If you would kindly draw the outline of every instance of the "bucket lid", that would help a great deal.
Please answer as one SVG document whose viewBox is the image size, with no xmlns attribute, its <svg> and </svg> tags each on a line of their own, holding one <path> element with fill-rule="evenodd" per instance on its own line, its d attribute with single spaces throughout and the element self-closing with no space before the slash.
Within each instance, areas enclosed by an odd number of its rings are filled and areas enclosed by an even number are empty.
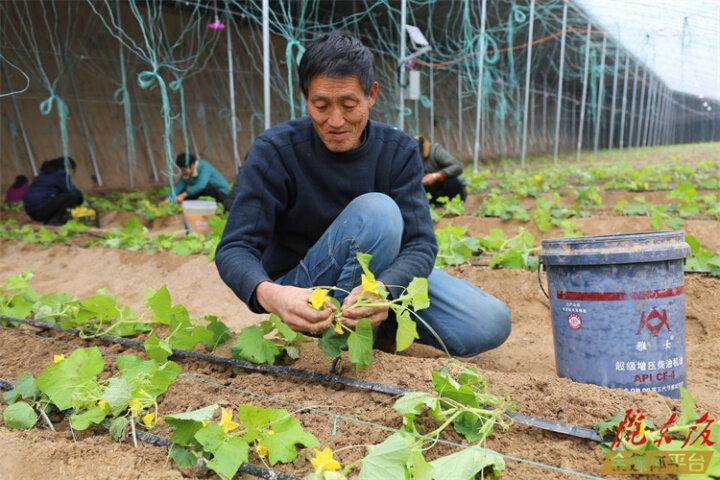
<svg viewBox="0 0 720 480">
<path fill-rule="evenodd" d="M 544 265 L 592 265 L 638 263 L 683 259 L 689 255 L 690 249 L 688 245 L 684 240 L 684 232 L 680 231 L 640 233 L 553 239 L 543 240 L 542 244 L 541 259 Z"/>
</svg>

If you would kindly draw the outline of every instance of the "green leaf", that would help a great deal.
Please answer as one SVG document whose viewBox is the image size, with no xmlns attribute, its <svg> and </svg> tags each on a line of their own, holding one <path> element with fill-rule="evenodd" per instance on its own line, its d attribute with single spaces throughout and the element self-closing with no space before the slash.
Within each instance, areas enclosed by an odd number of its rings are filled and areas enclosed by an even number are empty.
<svg viewBox="0 0 720 480">
<path fill-rule="evenodd" d="M 156 397 L 164 393 L 168 389 L 170 385 L 181 372 L 181 368 L 177 363 L 170 361 L 160 365 L 153 360 L 144 361 L 133 355 L 121 355 L 116 362 L 121 373 L 121 377 L 125 378 L 134 390 L 142 388 L 149 394 Z"/>
<path fill-rule="evenodd" d="M 410 392 L 405 394 L 396 401 L 393 407 L 395 411 L 402 415 L 409 414 L 417 415 L 423 413 L 423 407 L 426 407 L 431 410 L 437 409 L 439 402 L 437 396 L 423 392 Z"/>
<path fill-rule="evenodd" d="M 413 441 L 405 434 L 399 432 L 390 436 L 383 442 L 379 444 L 368 448 L 368 454 L 362 461 L 362 467 L 357 480 L 406 480 L 406 467 L 411 455 L 411 448 Z"/>
<path fill-rule="evenodd" d="M 78 430 L 84 430 L 93 424 L 99 424 L 107 417 L 107 413 L 97 405 L 81 413 L 75 413 L 70 416 L 70 424 L 73 429 Z"/>
<path fill-rule="evenodd" d="M 475 447 L 471 447 L 430 462 L 433 468 L 433 480 L 473 480 L 477 474 L 486 468 L 491 466 L 494 475 L 500 475 L 505 466 L 504 458 L 497 453 L 491 450 Z"/>
<path fill-rule="evenodd" d="M 12 429 L 30 429 L 36 424 L 38 417 L 33 408 L 28 403 L 20 401 L 22 402 L 14 403 L 6 407 L 3 412 L 3 418 L 5 426 Z"/>
<path fill-rule="evenodd" d="M 195 433 L 203 427 L 202 422 L 207 420 L 211 420 L 213 416 L 219 407 L 216 403 L 193 411 L 169 415 L 164 416 L 167 424 L 174 428 L 174 431 L 170 438 L 172 442 L 181 445 L 189 445 L 193 440 Z"/>
<path fill-rule="evenodd" d="M 28 372 L 24 372 L 17 380 L 13 389 L 7 392 L 3 396 L 8 405 L 16 402 L 18 398 L 27 399 L 34 399 L 39 394 L 33 375 Z"/>
<path fill-rule="evenodd" d="M 348 345 L 348 357 L 351 362 L 361 369 L 371 364 L 373 357 L 372 353 L 373 343 L 373 336 L 372 327 L 370 321 L 366 319 L 362 319 L 358 322 L 354 331 L 350 333 L 347 341 Z"/>
<path fill-rule="evenodd" d="M 128 423 L 127 417 L 121 416 L 113 419 L 110 425 L 109 431 L 113 439 L 120 441 L 124 434 L 125 429 Z"/>
<path fill-rule="evenodd" d="M 271 365 L 275 363 L 275 358 L 281 353 L 281 349 L 272 342 L 264 338 L 264 333 L 260 326 L 256 325 L 252 325 L 241 330 L 237 337 L 232 349 L 233 356 L 241 358 L 257 364 L 267 363 Z"/>
<path fill-rule="evenodd" d="M 175 463 L 179 468 L 188 468 L 196 466 L 198 458 L 190 451 L 186 448 L 182 446 L 175 444 L 171 444 L 168 451 L 169 456 Z"/>
<path fill-rule="evenodd" d="M 72 352 L 69 357 L 46 368 L 38 377 L 36 383 L 38 388 L 49 397 L 59 410 L 65 410 L 71 408 L 71 400 L 75 391 L 90 381 L 94 381 L 97 375 L 103 370 L 104 362 L 100 350 L 96 347 L 80 348 Z"/>
<path fill-rule="evenodd" d="M 198 344 L 201 343 L 204 345 L 213 345 L 214 338 L 212 332 L 205 327 L 196 325 L 194 327 L 189 321 L 185 321 L 177 325 L 171 321 L 171 327 L 174 331 L 172 335 L 167 339 L 172 349 L 191 350 Z"/>
<path fill-rule="evenodd" d="M 304 337 L 304 336 L 293 330 L 286 324 L 282 321 L 278 315 L 272 314 L 269 319 L 269 321 L 272 325 L 278 332 L 278 334 L 288 342 L 293 342 L 300 336 Z"/>
<path fill-rule="evenodd" d="M 297 456 L 297 450 L 296 445 L 302 445 L 305 447 L 315 447 L 319 446 L 319 442 L 315 436 L 304 430 L 299 420 L 290 416 L 286 411 L 287 416 L 275 422 L 271 425 L 274 435 L 263 434 L 263 440 L 268 449 L 268 457 L 272 466 L 279 462 L 286 463 L 293 461 Z"/>
<path fill-rule="evenodd" d="M 230 331 L 226 324 L 221 321 L 215 316 L 208 315 L 203 318 L 208 322 L 206 329 L 210 332 L 211 336 L 209 340 L 204 343 L 205 346 L 208 351 L 214 350 L 217 346 L 221 345 L 231 338 Z"/>
<path fill-rule="evenodd" d="M 9 305 L 0 308 L 0 313 L 12 317 L 24 319 L 28 317 L 32 311 L 34 302 L 27 299 L 21 293 L 13 297 Z"/>
<path fill-rule="evenodd" d="M 405 310 L 397 316 L 397 322 L 398 326 L 396 334 L 396 351 L 400 352 L 406 349 L 413 344 L 414 340 L 419 339 L 419 335 L 417 331 L 417 324 L 410 318 L 410 314 L 408 310 Z"/>
<path fill-rule="evenodd" d="M 370 269 L 369 265 L 372 258 L 372 255 L 365 253 L 357 252 L 356 257 L 363 271 L 363 272 L 370 281 L 375 281 L 375 277 L 373 273 Z"/>
<path fill-rule="evenodd" d="M 9 290 L 19 291 L 23 291 L 29 289 L 29 281 L 32 279 L 33 275 L 32 271 L 26 270 L 20 274 L 14 275 L 8 277 L 5 284 L 5 288 Z"/>
<path fill-rule="evenodd" d="M 238 417 L 246 429 L 244 440 L 249 443 L 256 441 L 262 442 L 268 449 L 268 457 L 272 465 L 278 462 L 287 463 L 293 461 L 297 455 L 296 445 L 300 444 L 306 447 L 317 447 L 319 443 L 315 436 L 305 431 L 299 420 L 291 416 L 287 410 L 255 407 L 251 405 L 239 405 Z M 273 431 L 272 435 L 268 434 L 268 429 Z"/>
<path fill-rule="evenodd" d="M 325 355 L 330 358 L 336 358 L 341 356 L 342 352 L 342 347 L 347 344 L 348 336 L 345 332 L 341 335 L 338 335 L 332 326 L 323 333 L 323 334 L 319 341 L 319 346 Z"/>
<path fill-rule="evenodd" d="M 165 362 L 168 357 L 172 355 L 172 349 L 167 338 L 161 340 L 154 335 L 152 335 L 145 340 L 143 344 L 148 357 L 157 362 Z"/>
<path fill-rule="evenodd" d="M 106 401 L 112 410 L 118 413 L 126 408 L 132 397 L 132 389 L 126 378 L 119 377 L 112 377 L 109 381 L 108 387 L 102 395 L 102 399 Z"/>
<path fill-rule="evenodd" d="M 680 387 L 681 409 L 678 421 L 678 425 L 687 425 L 692 423 L 699 418 L 696 408 L 695 402 L 689 390 L 683 387 Z"/>
<path fill-rule="evenodd" d="M 147 306 L 153 310 L 154 314 L 153 321 L 165 324 L 169 324 L 172 317 L 172 304 L 170 295 L 167 288 L 164 284 L 161 288 L 154 292 L 150 289 L 146 301 Z"/>
<path fill-rule="evenodd" d="M 207 467 L 214 471 L 223 479 L 231 479 L 237 472 L 241 464 L 247 461 L 249 448 L 248 444 L 241 438 L 237 436 L 227 435 L 220 426 L 215 423 L 211 423 L 198 431 L 195 435 L 196 440 L 204 447 L 204 449 L 212 454 L 212 459 L 207 462 Z"/>
<path fill-rule="evenodd" d="M 430 306 L 430 302 L 428 292 L 428 282 L 427 278 L 421 278 L 415 277 L 408 286 L 407 291 L 408 294 L 411 298 L 411 302 L 415 311 L 428 308 Z"/>
</svg>

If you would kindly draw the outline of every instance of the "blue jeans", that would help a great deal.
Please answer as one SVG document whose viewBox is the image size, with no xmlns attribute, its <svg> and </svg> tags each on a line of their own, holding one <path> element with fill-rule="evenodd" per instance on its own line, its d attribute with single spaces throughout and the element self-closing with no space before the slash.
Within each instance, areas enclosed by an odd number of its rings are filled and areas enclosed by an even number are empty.
<svg viewBox="0 0 720 480">
<path fill-rule="evenodd" d="M 280 284 L 308 288 L 320 286 L 336 286 L 349 292 L 360 283 L 361 268 L 356 259 L 356 252 L 372 254 L 370 268 L 377 275 L 390 266 L 399 253 L 403 229 L 403 221 L 399 208 L 390 197 L 379 193 L 367 193 L 351 201 L 296 267 L 275 281 Z M 417 313 L 440 337 L 452 356 L 470 357 L 499 346 L 507 339 L 511 330 L 511 315 L 507 306 L 499 300 L 462 279 L 454 277 L 436 267 L 428 278 L 430 307 Z M 418 321 L 419 342 L 442 350 L 441 345 L 423 322 Z M 342 303 L 347 294 L 337 290 L 333 296 Z"/>
</svg>

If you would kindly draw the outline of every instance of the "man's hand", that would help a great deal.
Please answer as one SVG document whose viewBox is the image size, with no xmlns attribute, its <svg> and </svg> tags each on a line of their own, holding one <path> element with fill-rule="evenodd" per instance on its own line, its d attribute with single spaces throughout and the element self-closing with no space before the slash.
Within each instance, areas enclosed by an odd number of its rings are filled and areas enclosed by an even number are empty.
<svg viewBox="0 0 720 480">
<path fill-rule="evenodd" d="M 187 198 L 187 192 L 183 192 L 179 194 L 178 194 L 175 199 L 177 203 L 181 203 L 183 201 Z"/>
<path fill-rule="evenodd" d="M 388 305 L 375 307 L 365 307 L 349 308 L 356 302 L 360 295 L 364 295 L 364 299 L 376 302 L 385 302 L 381 297 L 373 293 L 363 293 L 362 286 L 356 286 L 345 299 L 342 306 L 342 322 L 349 327 L 355 327 L 358 321 L 366 317 L 374 327 L 378 326 L 381 322 L 387 319 L 389 309 Z M 376 283 L 382 285 L 381 281 Z"/>
<path fill-rule="evenodd" d="M 335 307 L 328 301 L 324 310 L 320 311 L 313 309 L 308 302 L 313 290 L 291 286 L 285 286 L 266 281 L 259 284 L 256 289 L 256 297 L 261 306 L 268 312 L 276 314 L 289 326 L 296 331 L 311 333 L 320 333 L 329 327 L 332 323 Z"/>
</svg>

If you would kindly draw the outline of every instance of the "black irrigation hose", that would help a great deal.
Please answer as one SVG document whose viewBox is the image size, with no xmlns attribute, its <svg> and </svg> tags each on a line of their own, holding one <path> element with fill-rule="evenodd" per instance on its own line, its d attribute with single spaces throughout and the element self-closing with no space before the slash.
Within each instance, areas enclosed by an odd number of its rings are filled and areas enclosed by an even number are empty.
<svg viewBox="0 0 720 480">
<path fill-rule="evenodd" d="M 297 477 L 256 465 L 247 463 L 242 463 L 238 471 L 259 478 L 270 480 L 302 480 Z M 135 435 L 137 439 L 144 443 L 161 447 L 169 447 L 172 443 L 170 440 L 151 433 L 140 430 L 136 430 Z M 9 390 L 13 389 L 14 385 L 10 382 L 0 378 L 0 389 Z"/>
<path fill-rule="evenodd" d="M 221 357 L 204 353 L 185 350 L 173 349 L 173 356 L 197 360 L 220 365 L 276 375 L 287 376 L 319 382 L 335 383 L 357 388 L 395 396 L 402 395 L 411 391 L 388 385 L 356 379 L 342 375 L 326 374 L 289 367 L 273 365 L 260 365 L 237 359 Z M 0 320 L 29 325 L 37 328 L 53 330 L 61 333 L 76 334 L 80 332 L 77 328 L 67 329 L 46 323 L 0 315 Z M 109 335 L 95 337 L 106 342 L 118 344 L 132 348 L 144 350 L 143 342 L 135 340 Z"/>
<path fill-rule="evenodd" d="M 332 374 L 326 374 L 289 367 L 270 365 L 260 365 L 236 359 L 221 357 L 204 353 L 173 349 L 173 355 L 178 357 L 204 361 L 209 363 L 276 375 L 305 379 L 317 382 L 334 383 L 393 396 L 399 396 L 414 391 L 409 389 Z M 592 429 L 559 422 L 550 421 L 509 411 L 506 415 L 519 423 L 538 428 L 579 438 L 598 442 L 602 441 L 601 437 Z M 79 329 L 64 329 L 58 326 L 36 321 L 21 319 L 0 315 L 0 319 L 14 323 L 30 325 L 37 328 L 54 330 L 62 333 L 79 334 Z M 108 335 L 95 337 L 103 341 L 143 350 L 143 342 L 125 338 Z"/>
</svg>

